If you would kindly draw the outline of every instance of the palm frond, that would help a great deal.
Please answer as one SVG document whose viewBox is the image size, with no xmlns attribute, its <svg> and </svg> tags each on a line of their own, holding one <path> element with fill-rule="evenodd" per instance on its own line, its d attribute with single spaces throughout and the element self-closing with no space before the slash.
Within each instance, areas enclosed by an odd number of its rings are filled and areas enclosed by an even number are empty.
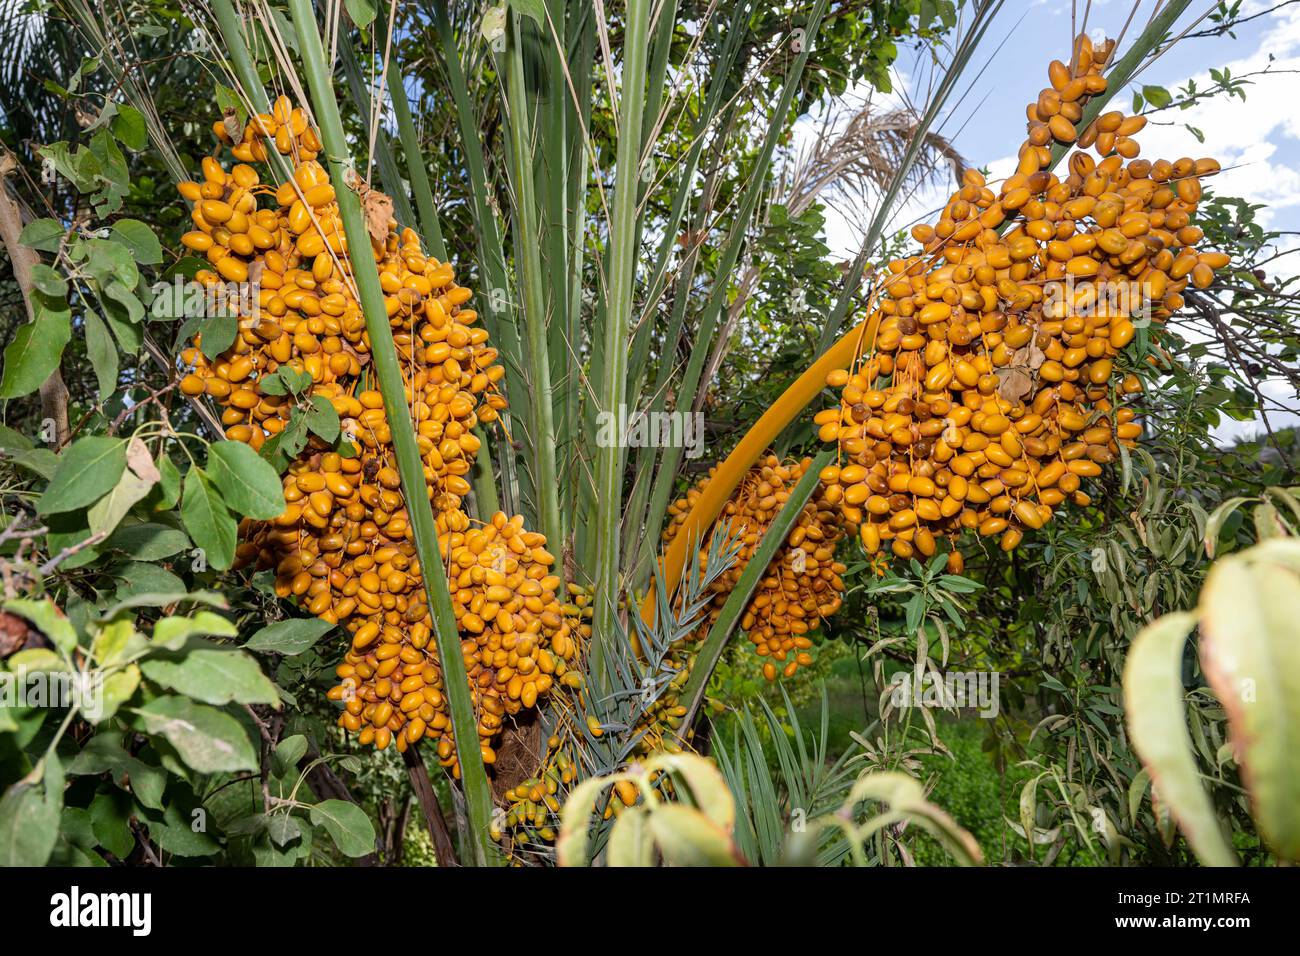
<svg viewBox="0 0 1300 956">
<path fill-rule="evenodd" d="M 781 688 L 788 727 L 764 699 L 757 702 L 767 731 L 764 735 L 749 706 L 741 709 L 729 745 L 724 735 L 716 739 L 714 754 L 736 801 L 737 819 L 735 837 L 738 848 L 751 863 L 776 866 L 786 858 L 789 831 L 801 831 L 807 823 L 841 805 L 857 777 L 850 765 L 852 749 L 828 764 L 829 704 L 824 685 L 821 692 L 819 732 L 805 732 L 785 688 Z M 819 834 L 817 852 L 820 865 L 835 865 L 850 850 L 841 832 L 828 829 Z"/>
</svg>

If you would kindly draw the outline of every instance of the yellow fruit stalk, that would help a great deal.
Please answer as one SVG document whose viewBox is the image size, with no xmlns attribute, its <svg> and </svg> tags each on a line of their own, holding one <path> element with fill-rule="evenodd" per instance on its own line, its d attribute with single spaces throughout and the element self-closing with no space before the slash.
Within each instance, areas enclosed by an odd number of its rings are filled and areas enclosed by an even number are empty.
<svg viewBox="0 0 1300 956">
<path fill-rule="evenodd" d="M 873 314 L 846 334 L 798 378 L 759 419 L 725 460 L 713 471 L 708 483 L 698 494 L 663 555 L 664 580 L 674 583 L 678 580 L 688 555 L 691 541 L 702 539 L 753 465 L 791 421 L 812 402 L 824 387 L 831 371 L 851 363 L 855 357 L 871 350 L 877 334 L 879 315 Z M 642 603 L 642 618 L 648 625 L 654 621 L 655 594 L 652 587 Z"/>
</svg>

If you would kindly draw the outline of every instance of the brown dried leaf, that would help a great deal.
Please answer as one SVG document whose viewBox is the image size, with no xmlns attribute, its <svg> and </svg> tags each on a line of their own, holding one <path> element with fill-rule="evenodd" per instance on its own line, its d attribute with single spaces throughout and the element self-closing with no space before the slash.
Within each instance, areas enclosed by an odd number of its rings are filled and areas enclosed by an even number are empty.
<svg viewBox="0 0 1300 956">
<path fill-rule="evenodd" d="M 145 443 L 137 437 L 132 437 L 128 443 L 126 453 L 127 463 L 132 472 L 141 480 L 150 484 L 154 484 L 161 480 L 161 476 Z"/>
<path fill-rule="evenodd" d="M 243 130 L 239 123 L 236 110 L 232 107 L 227 107 L 223 112 L 222 123 L 227 134 L 234 143 L 238 143 L 242 140 Z"/>
<path fill-rule="evenodd" d="M 1019 402 L 1033 390 L 1033 378 L 1023 366 L 1009 366 L 995 371 L 999 379 L 998 393 L 1000 397 L 1012 403 Z"/>
<path fill-rule="evenodd" d="M 390 224 L 393 220 L 394 204 L 391 198 L 378 190 L 370 189 L 363 196 L 363 207 L 368 231 L 373 241 L 381 244 L 386 241 L 389 231 Z"/>
<path fill-rule="evenodd" d="M 368 232 L 373 242 L 381 245 L 386 241 L 393 218 L 394 205 L 392 199 L 381 191 L 369 187 L 354 171 L 349 169 L 345 173 L 344 180 L 346 185 L 358 194 L 361 201 Z"/>
<path fill-rule="evenodd" d="M 1038 346 L 1035 335 L 1027 345 L 1013 353 L 1011 364 L 995 372 L 1000 380 L 998 395 L 1010 402 L 1018 402 L 1032 391 L 1035 374 L 1046 358 L 1045 353 Z"/>
<path fill-rule="evenodd" d="M 0 610 L 0 658 L 4 658 L 21 649 L 26 645 L 30 631 L 27 621 L 17 616 Z"/>
</svg>

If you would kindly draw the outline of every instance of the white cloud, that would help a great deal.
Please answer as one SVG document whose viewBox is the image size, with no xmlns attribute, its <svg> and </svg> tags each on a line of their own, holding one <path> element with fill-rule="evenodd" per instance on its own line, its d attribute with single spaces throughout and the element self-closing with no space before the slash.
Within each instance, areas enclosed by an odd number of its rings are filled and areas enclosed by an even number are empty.
<svg viewBox="0 0 1300 956">
<path fill-rule="evenodd" d="M 1300 102 L 1300 8 L 1286 7 L 1272 14 L 1265 22 L 1269 24 L 1254 52 L 1222 64 L 1234 77 L 1269 70 L 1269 75 L 1255 76 L 1245 90 L 1247 99 L 1219 96 L 1200 102 L 1186 110 L 1170 110 L 1155 114 L 1141 137 L 1144 157 L 1174 159 L 1184 155 L 1216 157 L 1225 170 L 1210 183 L 1217 194 L 1238 196 L 1268 206 L 1257 215 L 1264 226 L 1278 228 L 1281 221 L 1294 223 L 1300 203 L 1300 172 L 1277 158 L 1284 140 L 1300 140 L 1300 113 L 1293 106 Z M 1193 78 L 1201 91 L 1213 86 L 1208 69 L 1167 84 L 1171 92 Z M 1197 127 L 1206 139 L 1202 145 L 1185 126 Z"/>
</svg>

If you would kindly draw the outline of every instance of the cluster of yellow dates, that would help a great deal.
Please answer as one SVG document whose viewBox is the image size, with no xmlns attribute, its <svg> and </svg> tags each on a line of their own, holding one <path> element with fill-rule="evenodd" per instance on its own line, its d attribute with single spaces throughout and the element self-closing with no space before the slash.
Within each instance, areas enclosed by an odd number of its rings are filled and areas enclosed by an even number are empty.
<svg viewBox="0 0 1300 956">
<path fill-rule="evenodd" d="M 573 737 L 580 736 L 603 737 L 605 730 L 594 715 L 586 715 L 585 686 L 574 684 L 564 687 L 561 697 L 553 697 L 549 714 L 555 718 L 555 732 L 547 740 L 545 753 L 533 775 L 502 793 L 503 813 L 495 819 L 490 831 L 492 839 L 509 846 L 511 862 L 523 863 L 527 851 L 554 842 L 563 794 L 577 779 L 578 766 L 573 757 Z M 679 731 L 687 709 L 678 702 L 696 653 L 683 644 L 672 648 L 664 665 L 677 673 L 644 712 L 634 731 L 638 738 L 633 752 L 639 756 L 661 751 L 680 752 L 683 744 Z M 616 781 L 602 813 L 607 819 L 638 803 L 639 791 L 630 781 Z M 593 613 L 591 589 L 572 582 L 568 583 L 569 601 L 564 611 L 576 621 L 589 621 Z"/>
<path fill-rule="evenodd" d="M 314 161 L 323 147 L 318 132 L 311 126 L 304 110 L 294 107 L 287 97 L 279 97 L 271 113 L 259 114 L 243 127 L 241 139 L 236 143 L 229 119 L 215 121 L 212 128 L 214 134 L 221 143 L 231 147 L 232 156 L 241 163 L 267 162 L 271 148 L 283 156 L 291 156 L 299 162 Z"/>
<path fill-rule="evenodd" d="M 839 508 L 820 484 L 797 518 L 786 539 L 775 554 L 749 602 L 740 624 L 764 661 L 763 674 L 771 682 L 779 672 L 791 677 L 799 667 L 812 664 L 810 633 L 820 625 L 820 621 L 838 611 L 842 602 L 844 565 L 835 560 L 835 551 L 844 534 Z M 702 637 L 713 624 L 773 521 L 786 503 L 794 487 L 812 465 L 811 459 L 783 463 L 770 454 L 749 471 L 723 509 L 718 522 L 728 521 L 734 533 L 740 532 L 738 560 L 710 585 L 712 599 L 709 614 L 697 633 Z M 670 519 L 664 534 L 665 544 L 675 537 L 713 474 L 709 475 L 669 508 Z M 702 561 L 709 544 L 702 543 Z"/>
<path fill-rule="evenodd" d="M 964 529 L 998 538 L 1003 551 L 1016 548 L 1026 530 L 1039 529 L 1064 502 L 1088 503 L 1082 480 L 1095 477 L 1141 434 L 1132 408 L 1119 406 L 1120 396 L 1142 390 L 1136 375 L 1117 375 L 1115 363 L 1144 320 L 1159 323 L 1181 307 L 1188 283 L 1204 289 L 1229 257 L 1198 249 L 1203 230 L 1191 223 L 1202 193 L 1199 178 L 1219 170 L 1215 160 L 1143 161 L 1134 137 L 1146 120 L 1116 112 L 1101 113 L 1079 138 L 1079 146 L 1095 146 L 1099 160 L 1080 150 L 1070 156 L 1065 179 L 1048 172 L 1051 142 L 1070 144 L 1088 97 L 1106 88 L 1100 71 L 1111 45 L 1095 49 L 1085 36 L 1077 42 L 1072 67 L 1055 60 L 1049 68 L 1050 85 L 1029 108 L 1029 132 L 1015 172 L 996 191 L 971 169 L 935 224 L 914 227 L 923 253 L 892 262 L 873 316 L 880 322 L 872 353 L 827 376 L 841 402 L 815 416 L 821 440 L 837 443 L 843 457 L 820 474 L 827 495 L 870 554 L 888 544 L 894 556 L 934 555 L 939 537 L 956 538 Z M 960 572 L 963 560 L 954 547 L 949 566 Z"/>
<path fill-rule="evenodd" d="M 561 810 L 561 787 L 569 787 L 576 779 L 576 768 L 562 748 L 560 738 L 553 735 L 547 742 L 548 758 L 535 776 L 525 780 L 503 793 L 506 806 L 504 817 L 492 825 L 490 835 L 495 841 L 502 842 L 508 830 L 516 840 L 546 843 L 554 842 L 557 834 L 554 823 Z"/>
<path fill-rule="evenodd" d="M 1069 158 L 1065 179 L 1051 173 L 1051 145 L 1072 143 L 1089 98 L 1107 89 L 1102 71 L 1113 49 L 1079 37 L 1070 64 L 1051 62 L 1048 85 L 1028 108 L 1028 137 L 1020 149 L 1017 170 L 995 191 L 978 171 L 968 169 L 937 222 L 913 229 L 921 254 L 893 261 L 869 319 L 877 326 L 874 341 L 863 341 L 853 367 L 831 371 L 826 383 L 840 394 L 840 403 L 815 415 L 821 441 L 837 443 L 842 459 L 820 472 L 818 489 L 774 559 L 742 622 L 772 679 L 811 662 L 807 633 L 840 607 L 843 566 L 834 563 L 834 548 L 844 534 L 856 534 L 869 554 L 933 556 L 943 536 L 954 541 L 965 530 L 998 537 L 1004 551 L 1017 548 L 1026 530 L 1040 529 L 1062 503 L 1091 501 L 1081 486 L 1141 435 L 1133 408 L 1119 405 L 1121 396 L 1142 390 L 1136 374 L 1116 375 L 1115 362 L 1144 322 L 1160 323 L 1182 306 L 1185 287 L 1206 288 L 1229 257 L 1197 248 L 1204 235 L 1191 221 L 1201 197 L 1200 178 L 1219 170 L 1215 160 L 1142 161 L 1136 138 L 1146 119 L 1115 111 L 1099 114 L 1077 139 L 1083 149 L 1095 147 L 1099 160 L 1080 150 Z M 746 548 L 739 563 L 717 586 L 713 619 L 806 463 L 779 465 L 771 456 L 752 471 L 733 495 L 722 515 L 747 527 Z M 704 489 L 707 478 L 671 507 L 665 540 L 671 540 Z M 953 546 L 948 556 L 951 571 L 963 571 L 962 554 Z"/>
<path fill-rule="evenodd" d="M 212 156 L 203 160 L 204 181 L 181 184 L 195 227 L 182 242 L 213 265 L 196 276 L 204 285 L 253 282 L 255 307 L 240 315 L 234 344 L 209 360 L 199 338 L 181 356 L 191 370 L 179 383 L 186 395 L 207 394 L 220 406 L 227 438 L 259 448 L 286 429 L 310 400 L 326 399 L 340 418 L 341 439 L 337 449 L 312 436 L 283 477 L 285 512 L 269 522 L 243 522 L 237 556 L 240 564 L 275 569 L 277 592 L 350 632 L 350 645 L 329 698 L 344 704 L 338 722 L 365 744 L 402 749 L 429 738 L 442 764 L 459 773 L 430 611 L 393 452 L 391 431 L 381 394 L 365 387 L 371 351 L 333 189 L 315 156 L 320 147 L 316 134 L 284 97 L 270 114 L 254 117 L 232 152 L 244 161 L 227 172 Z M 506 403 L 495 387 L 504 372 L 468 304 L 470 289 L 455 284 L 452 267 L 422 254 L 417 234 L 390 221 L 371 244 L 404 377 L 406 405 L 416 431 L 477 715 L 480 748 L 487 763 L 496 760 L 492 745 L 506 716 L 531 707 L 558 682 L 581 683 L 573 663 L 590 626 L 566 613 L 545 538 L 502 512 L 476 522 L 461 508 L 479 442 L 474 426 L 495 421 Z M 266 187 L 248 161 L 266 158 L 268 142 L 294 162 L 292 180 Z M 300 392 L 284 388 L 282 367 L 311 378 Z"/>
</svg>

